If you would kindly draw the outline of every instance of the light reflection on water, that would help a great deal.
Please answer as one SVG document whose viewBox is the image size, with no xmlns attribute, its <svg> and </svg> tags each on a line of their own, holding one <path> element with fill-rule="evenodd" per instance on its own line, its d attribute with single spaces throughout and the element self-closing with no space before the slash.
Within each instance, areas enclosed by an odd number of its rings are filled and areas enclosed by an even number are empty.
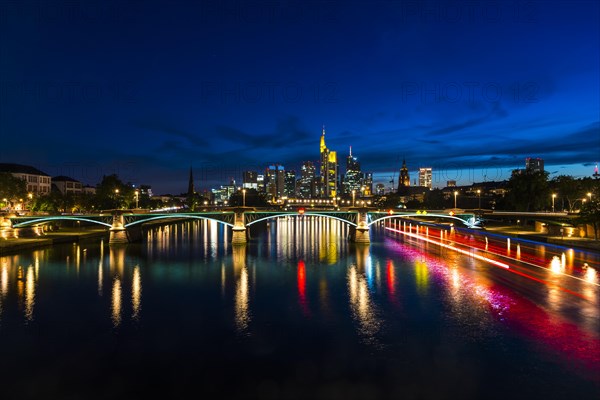
<svg viewBox="0 0 600 400">
<path fill-rule="evenodd" d="M 458 344 L 455 352 L 461 356 L 465 348 L 476 347 L 467 357 L 483 357 L 474 364 L 488 365 L 490 359 L 502 358 L 514 343 L 527 351 L 509 355 L 523 365 L 532 366 L 526 352 L 565 356 L 570 364 L 583 360 L 589 368 L 599 368 L 598 331 L 593 335 L 577 326 L 567 324 L 559 315 L 545 311 L 569 298 L 564 292 L 542 290 L 540 307 L 510 288 L 499 285 L 492 276 L 497 268 L 447 249 L 440 250 L 427 243 L 405 245 L 397 238 L 376 237 L 370 246 L 356 246 L 346 241 L 348 229 L 339 222 L 321 218 L 287 218 L 273 221 L 262 229 L 253 229 L 252 240 L 247 246 L 233 246 L 225 240 L 230 238 L 230 230 L 208 221 L 187 222 L 148 230 L 145 243 L 125 246 L 92 245 L 60 247 L 0 258 L 0 333 L 5 339 L 20 340 L 2 329 L 27 322 L 30 326 L 66 305 L 59 298 L 77 301 L 68 295 L 74 288 L 94 318 L 125 337 L 133 325 L 149 338 L 159 332 L 175 351 L 185 353 L 192 343 L 210 342 L 209 346 L 220 346 L 215 341 L 221 338 L 243 354 L 268 354 L 272 347 L 284 358 L 290 342 L 294 344 L 294 357 L 320 357 L 323 349 L 316 350 L 316 343 L 333 338 L 346 346 L 341 351 L 359 359 L 365 348 L 387 360 L 401 360 L 435 369 L 435 364 L 425 364 L 436 347 L 429 347 L 428 343 Z M 568 252 L 548 267 L 552 270 L 564 271 L 574 257 Z M 591 282 L 597 280 L 596 269 L 586 268 L 582 276 Z M 63 317 L 67 324 L 78 324 L 77 316 L 66 313 Z M 430 237 L 430 230 L 409 226 L 413 232 Z M 514 377 L 510 371 L 492 371 L 506 378 Z M 516 245 L 518 257 L 526 256 L 526 249 Z M 179 317 L 164 323 L 163 316 L 174 314 Z M 578 345 L 571 343 L 572 334 L 582 339 Z M 598 296 L 597 290 L 590 289 L 589 296 Z M 60 297 L 53 287 L 66 291 Z"/>
</svg>

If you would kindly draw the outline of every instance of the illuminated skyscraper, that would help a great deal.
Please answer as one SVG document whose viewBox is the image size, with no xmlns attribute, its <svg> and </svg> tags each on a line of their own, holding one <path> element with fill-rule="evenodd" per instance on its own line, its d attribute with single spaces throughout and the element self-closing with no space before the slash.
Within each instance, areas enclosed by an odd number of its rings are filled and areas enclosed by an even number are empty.
<svg viewBox="0 0 600 400">
<path fill-rule="evenodd" d="M 325 142 L 325 130 L 323 126 L 322 135 L 320 141 L 320 158 L 321 164 L 320 169 L 322 186 L 323 190 L 322 197 L 333 198 L 337 196 L 338 170 L 337 153 L 327 148 Z"/>
<path fill-rule="evenodd" d="M 301 175 L 298 184 L 298 195 L 300 198 L 307 199 L 311 198 L 318 197 L 316 189 L 317 189 L 317 184 L 316 170 L 314 165 L 312 161 L 307 161 L 302 164 L 301 170 Z"/>
<path fill-rule="evenodd" d="M 419 186 L 424 187 L 428 187 L 426 188 L 432 189 L 432 168 L 430 167 L 423 167 L 419 169 Z"/>
<path fill-rule="evenodd" d="M 544 170 L 544 160 L 539 158 L 526 158 L 526 170 L 533 172 L 543 172 Z"/>
<path fill-rule="evenodd" d="M 343 182 L 343 191 L 346 195 L 352 193 L 352 189 L 359 193 L 361 186 L 362 176 L 360 164 L 356 157 L 352 156 L 352 149 L 350 146 L 350 151 L 348 156 L 346 160 L 346 171 Z"/>
</svg>

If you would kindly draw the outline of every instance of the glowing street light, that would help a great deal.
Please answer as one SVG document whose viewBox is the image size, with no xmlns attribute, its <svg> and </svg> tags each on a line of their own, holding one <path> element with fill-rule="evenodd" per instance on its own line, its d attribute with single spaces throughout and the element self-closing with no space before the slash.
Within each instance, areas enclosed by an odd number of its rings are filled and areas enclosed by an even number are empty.
<svg viewBox="0 0 600 400">
<path fill-rule="evenodd" d="M 589 198 L 590 203 L 592 198 L 592 193 L 590 192 L 588 192 L 587 195 Z"/>
<path fill-rule="evenodd" d="M 356 191 L 354 188 L 352 191 L 352 205 L 354 208 L 355 204 L 355 197 Z"/>
<path fill-rule="evenodd" d="M 477 190 L 478 198 L 478 209 L 481 209 L 481 190 L 479 189 Z"/>
<path fill-rule="evenodd" d="M 457 206 L 457 199 L 458 191 L 454 191 L 454 207 L 456 210 Z"/>
<path fill-rule="evenodd" d="M 245 187 L 242 191 L 243 197 L 243 207 L 245 207 L 245 200 L 246 190 Z"/>
<path fill-rule="evenodd" d="M 555 199 L 557 195 L 553 193 L 552 196 L 552 212 L 556 211 L 555 210 Z"/>
<path fill-rule="evenodd" d="M 139 189 L 138 191 L 136 188 L 135 193 L 136 209 L 138 209 L 139 197 Z"/>
</svg>

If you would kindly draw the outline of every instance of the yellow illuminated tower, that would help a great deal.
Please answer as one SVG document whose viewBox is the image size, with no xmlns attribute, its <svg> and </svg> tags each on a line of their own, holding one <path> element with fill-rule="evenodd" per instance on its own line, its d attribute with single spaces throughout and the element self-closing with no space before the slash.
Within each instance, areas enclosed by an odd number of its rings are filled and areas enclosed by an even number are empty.
<svg viewBox="0 0 600 400">
<path fill-rule="evenodd" d="M 321 163 L 320 170 L 322 189 L 321 197 L 329 198 L 333 198 L 337 196 L 338 167 L 337 156 L 337 152 L 328 149 L 325 143 L 325 129 L 323 125 L 321 140 L 320 138 L 320 157 Z"/>
</svg>

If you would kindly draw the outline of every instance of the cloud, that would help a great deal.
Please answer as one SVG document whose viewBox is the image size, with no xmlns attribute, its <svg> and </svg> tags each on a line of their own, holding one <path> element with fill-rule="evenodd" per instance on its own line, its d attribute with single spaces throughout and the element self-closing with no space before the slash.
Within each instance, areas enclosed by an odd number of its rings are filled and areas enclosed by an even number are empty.
<svg viewBox="0 0 600 400">
<path fill-rule="evenodd" d="M 184 139 L 195 146 L 208 146 L 209 142 L 198 134 L 195 134 L 176 127 L 170 124 L 154 119 L 148 120 L 138 120 L 134 121 L 134 126 L 143 130 L 148 130 Z"/>
<path fill-rule="evenodd" d="M 461 123 L 451 125 L 441 128 L 432 130 L 428 132 L 428 135 L 445 135 L 449 133 L 453 133 L 484 124 L 485 123 L 499 119 L 505 118 L 508 116 L 508 112 L 502 108 L 500 102 L 494 102 L 492 108 L 483 116 L 475 118 L 470 119 Z"/>
</svg>

